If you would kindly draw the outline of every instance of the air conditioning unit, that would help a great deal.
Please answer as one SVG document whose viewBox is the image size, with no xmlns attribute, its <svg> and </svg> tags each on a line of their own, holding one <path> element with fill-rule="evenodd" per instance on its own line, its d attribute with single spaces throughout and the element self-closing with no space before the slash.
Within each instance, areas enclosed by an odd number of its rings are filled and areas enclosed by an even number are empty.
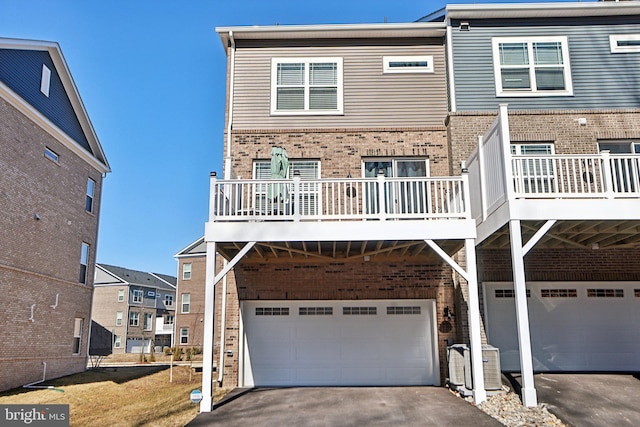
<svg viewBox="0 0 640 427">
<path fill-rule="evenodd" d="M 464 344 L 456 344 L 448 347 L 447 350 L 447 355 L 449 374 L 449 384 L 456 388 L 465 384 L 465 352 L 468 351 L 468 346 Z"/>
<path fill-rule="evenodd" d="M 500 365 L 499 349 L 490 345 L 483 345 L 482 348 L 483 372 L 484 384 L 485 390 L 500 390 L 502 386 L 502 381 Z M 465 376 L 465 387 L 468 389 L 473 389 L 473 383 L 471 367 L 471 357 L 470 350 L 467 348 L 465 352 L 465 368 L 464 372 Z"/>
</svg>

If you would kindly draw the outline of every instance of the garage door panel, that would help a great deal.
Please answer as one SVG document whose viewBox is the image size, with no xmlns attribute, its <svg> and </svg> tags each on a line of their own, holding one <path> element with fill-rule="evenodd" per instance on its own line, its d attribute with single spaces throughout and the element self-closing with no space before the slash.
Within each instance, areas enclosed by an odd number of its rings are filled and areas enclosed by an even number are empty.
<svg viewBox="0 0 640 427">
<path fill-rule="evenodd" d="M 432 316 L 433 300 L 411 300 L 409 305 L 419 307 L 419 315 L 402 315 L 402 310 L 392 310 L 394 314 L 387 314 L 387 306 L 394 303 L 398 306 L 407 305 L 407 301 L 380 300 L 356 301 L 244 301 L 242 311 L 245 340 L 245 347 L 243 351 L 244 386 L 338 385 L 429 385 L 438 383 L 434 346 Z M 254 316 L 257 306 L 288 306 L 290 316 L 275 316 Z"/>
<path fill-rule="evenodd" d="M 640 370 L 640 329 L 637 324 L 640 308 L 640 298 L 635 297 L 634 289 L 640 288 L 640 284 L 631 282 L 571 282 L 553 283 L 531 282 L 527 286 L 531 294 L 527 299 L 529 314 L 532 350 L 535 370 L 542 371 L 567 370 L 580 371 L 598 370 L 603 371 L 617 371 Z M 489 342 L 500 349 L 502 368 L 506 370 L 520 370 L 514 298 L 500 298 L 495 295 L 504 295 L 503 289 L 512 289 L 512 283 L 490 283 L 485 285 L 487 324 Z M 564 290 L 573 290 L 570 297 Z"/>
</svg>

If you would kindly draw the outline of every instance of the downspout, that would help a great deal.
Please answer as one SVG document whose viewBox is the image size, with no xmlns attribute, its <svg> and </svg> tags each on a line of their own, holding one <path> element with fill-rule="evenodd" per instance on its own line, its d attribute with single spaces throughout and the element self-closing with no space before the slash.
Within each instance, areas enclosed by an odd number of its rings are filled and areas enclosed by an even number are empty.
<svg viewBox="0 0 640 427">
<path fill-rule="evenodd" d="M 456 102 L 455 81 L 454 77 L 453 54 L 452 31 L 451 20 L 447 15 L 446 22 L 446 44 L 447 68 L 449 92 L 450 96 L 450 112 L 456 112 Z"/>
<path fill-rule="evenodd" d="M 233 31 L 229 31 L 230 51 L 230 66 L 229 74 L 230 78 L 229 83 L 227 128 L 226 132 L 227 136 L 227 141 L 225 162 L 224 169 L 224 179 L 228 180 L 232 179 L 231 169 L 232 151 L 232 134 L 233 116 L 234 94 L 235 68 L 235 53 L 236 49 L 235 40 L 233 35 Z M 219 356 L 218 375 L 218 384 L 222 385 L 224 373 L 225 340 L 226 318 L 226 303 L 227 281 L 227 276 L 223 276 L 222 290 L 221 311 L 220 334 Z M 228 261 L 224 260 L 224 266 L 226 267 Z"/>
<path fill-rule="evenodd" d="M 44 365 L 43 370 L 43 375 L 42 379 L 22 386 L 24 387 L 22 388 L 31 389 L 49 389 L 61 392 L 64 392 L 64 390 L 56 388 L 53 386 L 38 386 L 37 384 L 43 383 L 46 379 L 46 375 L 47 363 L 43 361 L 42 364 Z"/>
</svg>

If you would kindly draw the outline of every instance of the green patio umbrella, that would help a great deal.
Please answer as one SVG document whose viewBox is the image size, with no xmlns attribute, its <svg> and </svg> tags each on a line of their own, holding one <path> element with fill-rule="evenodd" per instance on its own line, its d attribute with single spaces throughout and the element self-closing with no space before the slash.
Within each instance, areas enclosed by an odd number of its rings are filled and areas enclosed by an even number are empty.
<svg viewBox="0 0 640 427">
<path fill-rule="evenodd" d="M 281 147 L 273 147 L 271 151 L 271 163 L 270 167 L 271 173 L 271 179 L 286 179 L 289 166 L 289 161 L 287 153 L 285 149 Z M 287 184 L 275 184 L 269 186 L 269 199 L 282 203 L 288 198 L 288 188 Z"/>
</svg>

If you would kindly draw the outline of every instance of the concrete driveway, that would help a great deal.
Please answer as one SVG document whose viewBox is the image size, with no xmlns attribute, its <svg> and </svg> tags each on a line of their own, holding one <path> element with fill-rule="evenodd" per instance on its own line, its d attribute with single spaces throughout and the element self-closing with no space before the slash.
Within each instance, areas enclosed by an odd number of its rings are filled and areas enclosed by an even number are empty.
<svg viewBox="0 0 640 427">
<path fill-rule="evenodd" d="M 481 427 L 486 426 L 502 426 L 500 423 L 465 401 L 451 394 L 447 389 L 439 387 L 358 387 L 320 388 L 310 387 L 308 388 L 262 388 L 252 389 L 225 403 L 214 408 L 213 412 L 200 414 L 187 426 L 281 426 L 285 425 L 308 426 L 442 426 L 448 425 Z"/>
<path fill-rule="evenodd" d="M 546 403 L 549 410 L 567 424 L 583 427 L 619 426 L 640 426 L 640 375 L 619 374 L 565 373 L 559 374 L 537 374 L 534 378 L 538 396 L 538 401 Z"/>
</svg>

